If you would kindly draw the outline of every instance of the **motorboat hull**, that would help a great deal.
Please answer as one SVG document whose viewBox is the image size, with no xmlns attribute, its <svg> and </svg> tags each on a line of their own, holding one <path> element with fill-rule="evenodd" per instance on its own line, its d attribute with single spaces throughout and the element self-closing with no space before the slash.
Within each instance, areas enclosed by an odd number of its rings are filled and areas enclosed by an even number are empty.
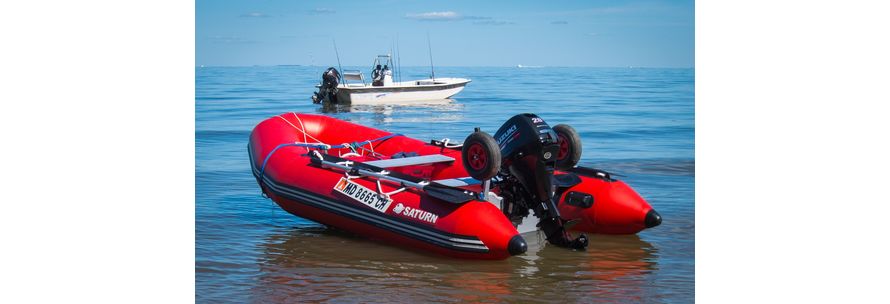
<svg viewBox="0 0 890 304">
<path fill-rule="evenodd" d="M 416 85 L 417 81 L 402 83 L 412 85 L 374 86 L 355 86 L 339 85 L 337 92 L 337 99 L 339 103 L 347 103 L 356 105 L 360 104 L 367 105 L 376 105 L 396 103 L 417 102 L 431 101 L 448 99 L 461 92 L 470 81 L 469 79 L 452 78 L 437 80 L 434 84 Z"/>
</svg>

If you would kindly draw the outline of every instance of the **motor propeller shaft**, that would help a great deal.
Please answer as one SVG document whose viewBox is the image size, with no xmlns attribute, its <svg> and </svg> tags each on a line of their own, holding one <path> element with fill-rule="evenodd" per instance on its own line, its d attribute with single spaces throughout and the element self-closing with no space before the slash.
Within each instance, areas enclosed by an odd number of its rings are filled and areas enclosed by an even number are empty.
<svg viewBox="0 0 890 304">
<path fill-rule="evenodd" d="M 565 230 L 565 221 L 557 217 L 555 218 L 549 218 L 541 219 L 539 223 L 539 227 L 544 233 L 548 242 L 551 244 L 561 247 L 580 250 L 585 250 L 589 243 L 586 235 L 581 234 L 576 238 L 573 239 L 569 233 Z"/>
</svg>

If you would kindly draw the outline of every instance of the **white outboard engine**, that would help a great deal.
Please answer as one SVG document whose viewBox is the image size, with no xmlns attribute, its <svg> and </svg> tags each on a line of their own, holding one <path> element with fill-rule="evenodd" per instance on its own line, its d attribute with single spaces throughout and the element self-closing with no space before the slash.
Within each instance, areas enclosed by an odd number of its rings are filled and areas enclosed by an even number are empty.
<svg viewBox="0 0 890 304">
<path fill-rule="evenodd" d="M 558 125 L 552 129 L 543 119 L 534 114 L 527 113 L 517 115 L 508 120 L 492 137 L 486 133 L 477 131 L 470 135 L 464 143 L 463 150 L 464 166 L 473 178 L 487 180 L 495 176 L 499 177 L 495 183 L 504 199 L 502 209 L 511 220 L 515 221 L 528 215 L 530 210 L 539 218 L 538 226 L 544 233 L 551 244 L 574 249 L 585 249 L 589 241 L 583 234 L 573 240 L 565 228 L 566 221 L 560 217 L 555 196 L 554 170 L 570 168 L 577 164 L 581 149 L 579 137 L 572 128 L 566 125 Z"/>
<path fill-rule="evenodd" d="M 337 87 L 339 85 L 340 77 L 340 73 L 333 67 L 329 67 L 322 75 L 322 80 L 320 88 L 319 86 L 319 91 L 312 95 L 312 99 L 314 103 L 320 103 L 325 102 L 332 103 L 336 103 Z"/>
</svg>

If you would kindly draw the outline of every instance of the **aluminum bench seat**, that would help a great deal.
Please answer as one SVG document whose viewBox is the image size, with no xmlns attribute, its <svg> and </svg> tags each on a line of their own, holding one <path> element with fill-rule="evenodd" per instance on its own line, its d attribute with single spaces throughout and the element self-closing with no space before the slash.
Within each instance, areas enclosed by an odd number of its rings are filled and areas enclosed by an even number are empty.
<svg viewBox="0 0 890 304">
<path fill-rule="evenodd" d="M 447 186 L 454 187 L 461 187 L 481 184 L 482 182 L 471 177 L 464 177 L 462 178 L 458 178 L 446 179 L 436 180 L 433 182 Z"/>
<path fill-rule="evenodd" d="M 382 168 L 402 167 L 406 166 L 421 165 L 431 164 L 445 162 L 453 162 L 455 159 L 451 157 L 439 154 L 431 154 L 433 155 L 428 155 L 409 157 L 389 159 L 363 162 L 366 164 Z"/>
</svg>

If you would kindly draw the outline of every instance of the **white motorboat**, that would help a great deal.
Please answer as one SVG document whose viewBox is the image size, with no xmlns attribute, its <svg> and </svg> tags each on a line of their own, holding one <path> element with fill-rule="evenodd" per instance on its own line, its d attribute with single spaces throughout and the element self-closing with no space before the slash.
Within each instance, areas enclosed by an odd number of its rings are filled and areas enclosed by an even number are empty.
<svg viewBox="0 0 890 304">
<path fill-rule="evenodd" d="M 373 65 L 371 81 L 367 81 L 360 70 L 343 70 L 342 74 L 333 67 L 329 68 L 323 73 L 321 84 L 317 85 L 319 91 L 312 96 L 313 102 L 318 103 L 365 104 L 372 105 L 413 102 L 422 102 L 447 99 L 459 93 L 472 80 L 463 78 L 437 78 L 433 76 L 429 79 L 395 82 L 392 71 L 393 63 L 391 55 L 378 55 Z"/>
</svg>

